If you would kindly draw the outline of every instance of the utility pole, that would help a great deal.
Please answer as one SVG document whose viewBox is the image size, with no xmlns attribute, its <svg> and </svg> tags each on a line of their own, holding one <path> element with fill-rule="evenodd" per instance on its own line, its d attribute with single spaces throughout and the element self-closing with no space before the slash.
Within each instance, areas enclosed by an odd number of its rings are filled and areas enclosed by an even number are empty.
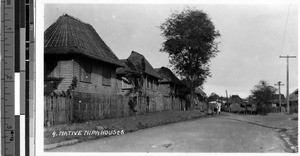
<svg viewBox="0 0 300 156">
<path fill-rule="evenodd" d="M 286 93 L 287 107 L 287 113 L 290 113 L 289 100 L 289 58 L 296 58 L 296 56 L 292 56 L 286 55 L 288 56 L 278 56 L 281 58 L 286 58 L 287 60 L 287 78 L 286 82 L 287 80 L 286 85 L 287 83 L 286 87 L 287 85 Z"/>
<path fill-rule="evenodd" d="M 226 98 L 228 101 L 228 94 L 226 89 Z"/>
<path fill-rule="evenodd" d="M 277 84 L 274 85 L 278 85 L 279 89 L 279 104 L 280 112 L 282 112 L 281 105 L 281 97 L 280 86 L 285 84 L 281 84 L 281 81 L 278 81 Z"/>
</svg>

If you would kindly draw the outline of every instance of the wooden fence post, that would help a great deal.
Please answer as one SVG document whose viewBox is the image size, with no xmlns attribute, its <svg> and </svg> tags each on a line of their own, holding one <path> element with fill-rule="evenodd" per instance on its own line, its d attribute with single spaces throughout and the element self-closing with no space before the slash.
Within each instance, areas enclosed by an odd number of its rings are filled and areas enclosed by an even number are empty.
<svg viewBox="0 0 300 156">
<path fill-rule="evenodd" d="M 49 119 L 48 114 L 48 109 L 47 104 L 48 106 L 48 101 L 47 96 L 44 96 L 44 126 L 47 126 L 47 121 L 49 120 L 48 117 Z"/>
</svg>

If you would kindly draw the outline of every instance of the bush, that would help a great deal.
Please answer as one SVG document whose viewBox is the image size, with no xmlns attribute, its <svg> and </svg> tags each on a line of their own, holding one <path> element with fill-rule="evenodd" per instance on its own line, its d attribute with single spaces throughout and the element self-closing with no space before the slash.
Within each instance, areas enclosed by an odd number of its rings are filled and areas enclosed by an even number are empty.
<svg viewBox="0 0 300 156">
<path fill-rule="evenodd" d="M 263 115 L 267 115 L 267 114 L 272 112 L 273 110 L 271 106 L 264 104 L 258 104 L 257 110 L 257 114 Z"/>
</svg>

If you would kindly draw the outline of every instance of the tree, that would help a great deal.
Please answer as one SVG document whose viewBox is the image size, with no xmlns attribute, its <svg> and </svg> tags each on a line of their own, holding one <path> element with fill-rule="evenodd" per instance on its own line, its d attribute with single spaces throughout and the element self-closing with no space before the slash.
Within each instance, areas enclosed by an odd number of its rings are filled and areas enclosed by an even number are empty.
<svg viewBox="0 0 300 156">
<path fill-rule="evenodd" d="M 271 105 L 271 101 L 274 96 L 276 92 L 276 88 L 273 87 L 268 84 L 267 81 L 263 80 L 261 80 L 257 86 L 256 84 L 254 88 L 252 91 L 251 90 L 252 96 L 255 100 L 257 104 L 257 111 L 264 114 L 269 112 L 269 109 Z"/>
<path fill-rule="evenodd" d="M 175 72 L 188 82 L 189 87 L 191 94 L 190 98 L 193 98 L 194 92 L 195 87 L 202 86 L 202 85 L 208 76 L 211 76 L 209 66 L 210 59 L 216 56 L 217 52 L 219 52 L 218 47 L 218 43 L 214 40 L 221 35 L 219 33 L 216 29 L 214 25 L 211 20 L 205 12 L 195 9 L 187 8 L 180 12 L 176 11 L 172 13 L 170 17 L 165 20 L 160 26 L 160 28 L 165 39 L 162 46 L 161 51 L 169 53 L 169 60 L 174 69 Z"/>
<path fill-rule="evenodd" d="M 142 58 L 141 63 L 140 65 L 136 67 L 137 72 L 125 72 L 127 73 L 123 76 L 126 78 L 127 84 L 132 84 L 133 86 L 133 88 L 125 95 L 129 96 L 129 101 L 128 103 L 130 110 L 134 111 L 132 112 L 137 112 L 136 108 L 138 101 L 138 96 L 142 96 L 143 92 L 143 86 L 144 82 L 143 79 L 145 72 L 145 60 L 146 59 Z M 130 67 L 129 68 L 133 65 L 129 65 L 130 63 L 126 64 Z"/>
</svg>

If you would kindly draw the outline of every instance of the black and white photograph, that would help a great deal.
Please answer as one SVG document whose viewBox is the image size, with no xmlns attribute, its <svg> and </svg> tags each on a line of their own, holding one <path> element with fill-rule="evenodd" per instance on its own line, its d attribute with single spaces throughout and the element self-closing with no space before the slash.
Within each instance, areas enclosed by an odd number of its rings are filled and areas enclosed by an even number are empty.
<svg viewBox="0 0 300 156">
<path fill-rule="evenodd" d="M 38 107 L 36 111 L 44 115 L 38 115 L 37 127 L 43 123 L 42 132 L 43 152 L 48 153 L 78 152 L 115 153 L 127 152 L 138 153 L 274 153 L 288 154 L 298 152 L 298 5 L 296 0 L 282 1 L 275 3 L 268 2 L 244 3 L 221 3 L 181 2 L 162 1 L 162 3 L 128 3 L 78 3 L 66 0 L 62 3 L 43 3 L 43 17 L 43 29 L 37 38 L 43 38 L 43 48 L 37 51 L 38 55 L 44 57 L 37 59 L 38 72 L 43 73 L 43 98 L 43 103 L 37 102 Z M 38 90 L 37 95 L 42 95 Z"/>
</svg>

